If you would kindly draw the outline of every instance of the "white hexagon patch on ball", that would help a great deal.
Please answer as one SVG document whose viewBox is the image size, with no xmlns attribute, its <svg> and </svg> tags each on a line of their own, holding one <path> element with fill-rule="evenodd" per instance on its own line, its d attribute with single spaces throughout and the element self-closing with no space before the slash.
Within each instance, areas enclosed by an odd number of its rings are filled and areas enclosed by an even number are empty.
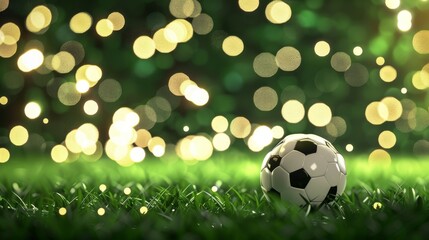
<svg viewBox="0 0 429 240">
<path fill-rule="evenodd" d="M 344 158 L 342 156 L 329 141 L 319 136 L 311 134 L 293 134 L 285 137 L 272 151 L 268 153 L 264 159 L 261 167 L 260 178 L 261 187 L 268 200 L 271 193 L 279 195 L 284 200 L 302 206 L 310 204 L 314 207 L 318 207 L 322 204 L 331 202 L 338 196 L 344 192 L 346 184 L 346 170 Z"/>
</svg>

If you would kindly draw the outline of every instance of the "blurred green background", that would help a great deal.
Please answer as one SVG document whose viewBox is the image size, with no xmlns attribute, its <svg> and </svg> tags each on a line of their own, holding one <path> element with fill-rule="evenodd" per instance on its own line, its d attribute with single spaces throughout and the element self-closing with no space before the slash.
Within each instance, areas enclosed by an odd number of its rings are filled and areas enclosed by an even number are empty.
<svg viewBox="0 0 429 240">
<path fill-rule="evenodd" d="M 0 162 L 15 160 L 14 156 L 30 157 L 36 154 L 50 155 L 55 162 L 73 161 L 79 158 L 97 160 L 104 154 L 124 166 L 139 162 L 149 155 L 162 156 L 172 154 L 191 162 L 207 159 L 218 151 L 266 152 L 285 135 L 298 132 L 315 133 L 330 140 L 340 151 L 367 155 L 369 161 L 391 162 L 392 154 L 416 156 L 429 154 L 429 100 L 428 96 L 429 80 L 429 24 L 427 20 L 429 5 L 427 1 L 401 1 L 397 0 L 347 1 L 310 0 L 300 1 L 206 1 L 186 0 L 158 1 L 148 0 L 128 2 L 114 1 L 0 1 Z"/>
</svg>

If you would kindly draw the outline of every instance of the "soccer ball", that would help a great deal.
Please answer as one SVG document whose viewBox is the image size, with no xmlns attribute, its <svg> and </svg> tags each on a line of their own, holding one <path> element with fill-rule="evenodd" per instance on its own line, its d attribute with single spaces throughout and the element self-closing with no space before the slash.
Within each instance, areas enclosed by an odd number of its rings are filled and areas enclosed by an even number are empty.
<svg viewBox="0 0 429 240">
<path fill-rule="evenodd" d="M 346 170 L 344 158 L 342 156 L 329 141 L 319 136 L 311 134 L 293 134 L 287 136 L 276 145 L 273 150 L 266 155 L 261 166 L 260 179 L 261 186 L 264 193 L 268 200 L 271 193 L 278 195 L 284 200 L 302 206 L 306 206 L 310 203 L 312 207 L 318 207 L 325 203 L 332 202 L 336 196 L 340 195 L 344 192 L 346 184 Z"/>
</svg>

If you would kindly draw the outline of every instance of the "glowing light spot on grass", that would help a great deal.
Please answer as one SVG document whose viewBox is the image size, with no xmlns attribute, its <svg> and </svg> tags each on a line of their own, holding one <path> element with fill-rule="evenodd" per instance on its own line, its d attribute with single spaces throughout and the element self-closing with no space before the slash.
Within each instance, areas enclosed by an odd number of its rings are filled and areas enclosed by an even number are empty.
<svg viewBox="0 0 429 240">
<path fill-rule="evenodd" d="M 428 45 L 429 39 L 429 30 L 420 30 L 413 36 L 413 40 L 412 42 L 414 50 L 420 54 L 429 54 L 429 43 Z"/>
<path fill-rule="evenodd" d="M 253 101 L 256 107 L 257 108 L 262 111 L 270 111 L 274 109 L 277 105 L 278 101 L 278 96 L 275 90 L 270 87 L 264 86 L 256 90 L 253 96 Z"/>
<path fill-rule="evenodd" d="M 9 153 L 8 149 L 4 148 L 0 148 L 0 163 L 7 163 L 5 162 L 9 161 L 10 157 L 10 151 Z"/>
<path fill-rule="evenodd" d="M 9 22 L 7 23 L 6 23 L 0 28 L 0 32 L 1 32 L 3 36 L 2 39 L 2 43 L 4 43 L 0 45 L 15 45 L 16 47 L 16 43 L 20 40 L 21 32 L 19 27 L 15 23 Z"/>
<path fill-rule="evenodd" d="M 149 209 L 145 206 L 142 206 L 139 210 L 139 212 L 143 215 L 147 214 L 148 210 Z"/>
<path fill-rule="evenodd" d="M 376 64 L 380 66 L 384 65 L 385 63 L 385 59 L 384 58 L 380 56 L 381 57 L 377 57 L 376 60 Z"/>
<path fill-rule="evenodd" d="M 0 0 L 0 12 L 1 12 L 7 9 L 9 5 L 9 0 Z"/>
<path fill-rule="evenodd" d="M 113 24 L 113 31 L 118 31 L 122 29 L 124 27 L 125 23 L 125 17 L 119 12 L 113 12 L 109 14 L 107 19 Z"/>
<path fill-rule="evenodd" d="M 38 68 L 43 64 L 44 58 L 44 57 L 41 51 L 37 49 L 30 49 L 19 57 L 17 63 L 19 69 L 24 72 L 29 72 Z"/>
<path fill-rule="evenodd" d="M 315 54 L 321 57 L 323 57 L 327 56 L 330 52 L 330 44 L 325 41 L 320 41 L 315 44 L 314 49 Z"/>
<path fill-rule="evenodd" d="M 284 136 L 285 132 L 283 128 L 284 127 L 279 126 L 275 126 L 271 128 L 272 135 L 274 139 L 280 139 Z"/>
<path fill-rule="evenodd" d="M 237 138 L 244 138 L 248 136 L 250 134 L 251 130 L 251 126 L 250 122 L 247 118 L 240 116 L 235 118 L 231 121 L 230 128 L 230 130 L 233 136 Z"/>
<path fill-rule="evenodd" d="M 66 147 L 62 145 L 57 145 L 53 147 L 51 151 L 51 157 L 54 162 L 61 163 L 66 161 L 69 155 L 69 153 Z"/>
<path fill-rule="evenodd" d="M 90 100 L 86 101 L 83 108 L 85 113 L 88 115 L 95 115 L 98 111 L 99 108 L 98 103 L 93 100 Z"/>
<path fill-rule="evenodd" d="M 58 212 L 59 214 L 59 215 L 63 216 L 67 214 L 67 209 L 63 207 L 61 207 Z"/>
<path fill-rule="evenodd" d="M 212 192 L 217 192 L 218 191 L 218 187 L 216 186 L 212 186 L 211 189 Z"/>
<path fill-rule="evenodd" d="M 92 19 L 91 15 L 85 12 L 79 12 L 72 17 L 69 24 L 70 28 L 74 33 L 78 33 L 79 34 L 84 33 L 89 30 L 92 24 Z"/>
<path fill-rule="evenodd" d="M 348 152 L 352 152 L 354 150 L 354 146 L 351 144 L 347 144 L 346 147 L 346 151 Z"/>
<path fill-rule="evenodd" d="M 315 103 L 309 108 L 308 113 L 308 118 L 309 120 L 314 126 L 321 127 L 328 125 L 332 118 L 332 114 L 331 110 L 329 106 L 323 103 Z"/>
<path fill-rule="evenodd" d="M 278 69 L 275 56 L 272 54 L 267 52 L 263 52 L 256 56 L 253 62 L 253 68 L 255 72 L 258 76 L 266 78 L 274 76 L 277 73 Z"/>
<path fill-rule="evenodd" d="M 226 134 L 222 132 L 214 135 L 213 140 L 212 139 L 214 149 L 218 151 L 224 151 L 228 149 L 230 147 L 231 141 L 230 137 Z"/>
<path fill-rule="evenodd" d="M 282 1 L 278 0 L 275 0 L 270 2 L 267 6 L 265 10 L 265 15 L 268 20 L 272 23 L 277 24 L 282 24 L 286 22 L 290 19 L 292 15 L 292 11 L 289 5 L 286 3 Z"/>
<path fill-rule="evenodd" d="M 126 187 L 126 189 L 125 187 L 123 191 L 125 195 L 130 195 L 132 191 L 131 190 L 129 187 Z"/>
<path fill-rule="evenodd" d="M 252 12 L 256 10 L 258 8 L 259 4 L 259 0 L 239 0 L 238 2 L 240 9 L 241 9 L 245 12 Z"/>
<path fill-rule="evenodd" d="M 7 105 L 8 102 L 8 98 L 6 96 L 2 96 L 1 98 L 0 96 L 0 105 Z"/>
<path fill-rule="evenodd" d="M 383 203 L 378 202 L 374 202 L 372 206 L 373 208 L 373 209 L 377 210 L 381 209 L 383 205 L 381 204 Z"/>
<path fill-rule="evenodd" d="M 387 8 L 392 9 L 397 9 L 400 5 L 401 1 L 399 0 L 385 0 L 385 4 Z"/>
<path fill-rule="evenodd" d="M 169 6 L 169 10 L 172 15 L 177 18 L 186 18 L 191 17 L 194 12 L 196 5 L 194 1 L 192 0 L 171 0 Z"/>
<path fill-rule="evenodd" d="M 42 111 L 41 107 L 38 103 L 34 102 L 30 102 L 28 103 L 27 103 L 24 109 L 24 112 L 27 118 L 28 117 L 30 119 L 35 119 L 39 117 Z"/>
<path fill-rule="evenodd" d="M 113 33 L 114 27 L 113 23 L 108 19 L 101 19 L 101 20 L 97 22 L 96 27 L 96 31 L 99 36 L 103 37 L 107 37 L 111 35 Z"/>
<path fill-rule="evenodd" d="M 389 112 L 388 108 L 385 103 L 374 101 L 369 104 L 366 108 L 365 113 L 366 118 L 371 124 L 375 125 L 379 125 L 383 123 L 387 120 L 389 116 Z"/>
<path fill-rule="evenodd" d="M 397 99 L 394 97 L 386 97 L 382 99 L 381 102 L 383 104 L 387 107 L 388 113 L 388 117 L 387 115 L 386 121 L 394 121 L 398 120 L 401 116 L 403 112 L 403 108 L 401 102 Z"/>
<path fill-rule="evenodd" d="M 51 23 L 52 19 L 52 14 L 50 10 L 46 6 L 40 5 L 32 9 L 32 10 L 29 14 L 26 19 L 26 26 L 29 31 L 35 33 L 37 33 L 43 30 L 48 27 Z"/>
<path fill-rule="evenodd" d="M 304 105 L 300 102 L 296 100 L 289 100 L 283 104 L 281 112 L 282 116 L 287 122 L 292 123 L 297 123 L 301 121 L 304 118 L 305 114 L 305 110 Z"/>
<path fill-rule="evenodd" d="M 401 92 L 402 94 L 406 94 L 408 92 L 407 88 L 403 87 L 402 89 L 401 87 Z"/>
<path fill-rule="evenodd" d="M 9 134 L 9 138 L 12 144 L 13 144 L 16 146 L 21 146 L 28 142 L 29 134 L 26 128 L 20 125 L 16 125 L 18 126 L 15 126 L 11 129 Z"/>
<path fill-rule="evenodd" d="M 386 131 L 381 132 L 378 137 L 378 141 L 380 146 L 385 149 L 389 149 L 393 147 L 396 143 L 396 137 L 394 133 L 390 131 L 386 130 Z"/>
<path fill-rule="evenodd" d="M 102 193 L 106 191 L 107 190 L 107 186 L 104 184 L 100 184 L 99 187 L 100 192 L 102 192 Z"/>
<path fill-rule="evenodd" d="M 229 56 L 237 56 L 241 54 L 243 52 L 244 48 L 244 44 L 242 40 L 239 37 L 235 36 L 227 36 L 229 37 L 225 38 L 222 44 L 222 48 L 226 55 L 227 54 Z"/>
<path fill-rule="evenodd" d="M 394 81 L 397 77 L 397 72 L 395 68 L 389 65 L 385 65 L 387 66 L 382 67 L 379 73 L 381 79 L 386 82 L 390 82 Z"/>
<path fill-rule="evenodd" d="M 301 55 L 299 51 L 296 48 L 292 47 L 283 47 L 276 53 L 276 57 L 275 58 L 277 65 L 281 70 L 286 71 L 293 71 L 297 69 L 301 64 Z"/>
<path fill-rule="evenodd" d="M 362 47 L 358 46 L 357 46 L 353 48 L 353 54 L 356 56 L 361 56 L 363 54 L 363 50 Z"/>
<path fill-rule="evenodd" d="M 406 10 L 402 10 L 398 13 L 397 18 L 397 26 L 400 31 L 405 32 L 409 31 L 411 29 L 412 25 L 412 15 L 410 11 Z"/>
<path fill-rule="evenodd" d="M 133 147 L 130 152 L 130 157 L 132 161 L 138 163 L 138 162 L 142 162 L 145 159 L 146 153 L 144 149 L 140 147 Z"/>
<path fill-rule="evenodd" d="M 200 35 L 205 35 L 211 32 L 214 26 L 213 20 L 212 17 L 207 14 L 203 13 L 192 19 L 192 25 L 194 32 Z"/>
<path fill-rule="evenodd" d="M 333 69 L 338 72 L 344 72 L 346 71 L 350 68 L 351 64 L 351 60 L 350 56 L 346 53 L 342 52 L 336 52 L 331 58 L 331 62 L 330 62 Z"/>
<path fill-rule="evenodd" d="M 100 208 L 97 210 L 97 214 L 100 216 L 106 215 L 105 214 L 106 212 L 104 208 Z"/>
<path fill-rule="evenodd" d="M 369 156 L 368 158 L 368 162 L 373 165 L 379 166 L 383 166 L 385 167 L 390 166 L 391 162 L 391 157 L 389 153 L 382 149 L 377 149 L 373 151 L 372 151 Z"/>
</svg>

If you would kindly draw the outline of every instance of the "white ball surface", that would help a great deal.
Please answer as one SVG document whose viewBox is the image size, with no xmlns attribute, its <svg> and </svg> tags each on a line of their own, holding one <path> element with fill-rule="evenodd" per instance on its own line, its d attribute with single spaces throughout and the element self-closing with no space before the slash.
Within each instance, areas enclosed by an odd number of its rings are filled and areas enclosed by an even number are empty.
<svg viewBox="0 0 429 240">
<path fill-rule="evenodd" d="M 266 197 L 271 193 L 280 195 L 281 199 L 300 206 L 305 206 L 310 204 L 314 207 L 318 207 L 322 204 L 331 202 L 338 196 L 344 192 L 346 185 L 346 167 L 344 158 L 334 147 L 329 141 L 319 136 L 312 134 L 293 134 L 287 136 L 276 145 L 265 157 L 262 163 L 261 168 L 260 179 L 261 187 Z"/>
</svg>

